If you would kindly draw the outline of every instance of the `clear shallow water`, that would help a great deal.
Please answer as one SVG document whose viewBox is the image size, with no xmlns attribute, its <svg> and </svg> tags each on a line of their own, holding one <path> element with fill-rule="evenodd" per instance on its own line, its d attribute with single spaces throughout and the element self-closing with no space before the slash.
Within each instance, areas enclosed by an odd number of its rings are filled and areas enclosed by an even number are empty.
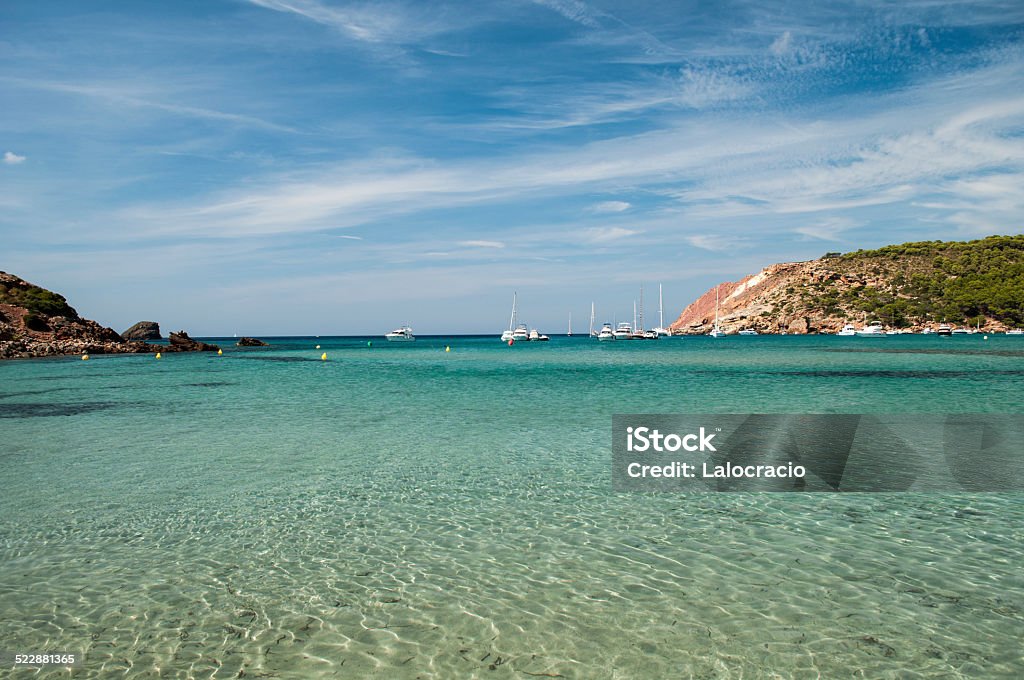
<svg viewBox="0 0 1024 680">
<path fill-rule="evenodd" d="M 367 677 L 1019 677 L 1024 671 L 1024 520 L 1021 495 L 626 495 L 610 491 L 610 415 L 631 412 L 1023 412 L 1024 340 L 1017 338 L 686 338 L 607 345 L 577 337 L 509 348 L 490 338 L 422 338 L 409 345 L 359 338 L 271 338 L 272 348 L 236 349 L 224 340 L 225 355 L 103 356 L 0 363 L 0 649 L 85 652 L 86 662 L 73 677 Z M 54 668 L 41 677 L 68 675 Z"/>
</svg>

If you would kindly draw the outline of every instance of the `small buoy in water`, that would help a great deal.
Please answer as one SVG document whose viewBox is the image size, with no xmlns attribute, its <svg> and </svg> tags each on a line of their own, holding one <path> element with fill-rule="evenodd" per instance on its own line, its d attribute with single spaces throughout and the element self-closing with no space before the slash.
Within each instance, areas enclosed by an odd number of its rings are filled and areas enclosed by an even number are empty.
<svg viewBox="0 0 1024 680">
<path fill-rule="evenodd" d="M 321 360 L 326 361 L 327 359 L 327 354 L 325 351 L 321 356 Z"/>
<path fill-rule="evenodd" d="M 159 352 L 157 352 L 155 356 L 156 359 L 161 359 L 161 353 Z"/>
<path fill-rule="evenodd" d="M 322 347 L 319 344 L 314 348 L 319 349 Z"/>
<path fill-rule="evenodd" d="M 514 345 L 514 339 L 509 339 L 507 344 L 511 347 L 512 346 Z"/>
<path fill-rule="evenodd" d="M 367 344 L 368 347 L 372 347 L 372 341 L 368 341 Z"/>
<path fill-rule="evenodd" d="M 989 340 L 988 335 L 984 335 L 986 336 L 983 336 L 983 340 Z"/>
<path fill-rule="evenodd" d="M 451 351 L 450 346 L 446 346 L 445 348 L 445 352 L 449 352 Z"/>
<path fill-rule="evenodd" d="M 222 349 L 218 349 L 217 355 L 223 355 L 223 353 Z"/>
<path fill-rule="evenodd" d="M 82 356 L 82 360 L 84 361 L 89 359 L 89 355 L 87 354 L 83 354 Z"/>
</svg>

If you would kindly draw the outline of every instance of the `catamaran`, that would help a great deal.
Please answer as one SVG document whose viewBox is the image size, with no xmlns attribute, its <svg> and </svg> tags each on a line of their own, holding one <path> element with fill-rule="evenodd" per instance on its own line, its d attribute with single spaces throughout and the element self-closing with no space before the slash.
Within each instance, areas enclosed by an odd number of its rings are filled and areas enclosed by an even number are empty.
<svg viewBox="0 0 1024 680">
<path fill-rule="evenodd" d="M 715 323 L 713 329 L 708 335 L 714 338 L 724 337 L 725 333 L 719 328 L 719 287 L 716 285 L 716 310 Z"/>
<path fill-rule="evenodd" d="M 513 337 L 516 318 L 517 304 L 517 293 L 514 292 L 512 309 L 509 326 L 507 330 L 503 332 L 500 339 L 504 342 L 508 342 L 514 339 Z"/>
<path fill-rule="evenodd" d="M 658 336 L 670 336 L 671 334 L 664 326 L 663 309 L 662 284 L 659 284 L 659 326 L 653 329 L 654 333 Z"/>
</svg>

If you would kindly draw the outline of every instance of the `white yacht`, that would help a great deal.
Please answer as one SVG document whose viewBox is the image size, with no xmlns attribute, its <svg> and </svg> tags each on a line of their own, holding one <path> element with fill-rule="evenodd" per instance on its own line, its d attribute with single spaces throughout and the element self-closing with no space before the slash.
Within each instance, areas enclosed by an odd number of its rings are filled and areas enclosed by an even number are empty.
<svg viewBox="0 0 1024 680">
<path fill-rule="evenodd" d="M 528 336 L 530 341 L 549 341 L 549 336 L 541 334 L 535 329 L 531 329 Z"/>
<path fill-rule="evenodd" d="M 1016 328 L 1018 329 L 1007 330 L 1004 335 L 1013 336 L 1024 336 L 1024 329 Z"/>
<path fill-rule="evenodd" d="M 872 322 L 856 332 L 856 336 L 861 337 L 886 337 L 886 335 L 881 324 L 876 322 Z"/>
<path fill-rule="evenodd" d="M 929 326 L 927 327 L 926 327 L 922 330 L 922 334 L 930 335 L 931 334 L 935 334 L 935 329 Z"/>
<path fill-rule="evenodd" d="M 951 336 L 953 333 L 952 327 L 944 323 L 939 325 L 937 331 L 937 335 L 942 336 Z"/>
<path fill-rule="evenodd" d="M 414 341 L 415 337 L 410 326 L 406 325 L 398 328 L 386 334 L 385 337 L 388 341 Z"/>
<path fill-rule="evenodd" d="M 966 328 L 956 328 L 951 331 L 950 335 L 968 335 L 973 332 Z"/>
<path fill-rule="evenodd" d="M 612 326 L 608 323 L 604 323 L 601 329 L 596 336 L 598 340 L 603 341 L 612 341 L 616 339 Z"/>
<path fill-rule="evenodd" d="M 836 333 L 837 336 L 847 337 L 851 337 L 857 335 L 856 327 L 852 324 L 846 324 L 841 330 Z"/>
<path fill-rule="evenodd" d="M 754 329 L 742 329 L 738 331 L 738 335 L 743 336 L 756 336 L 760 334 Z"/>
<path fill-rule="evenodd" d="M 511 339 L 515 341 L 527 341 L 530 339 L 529 334 L 529 330 L 525 324 L 519 324 L 512 332 Z"/>
<path fill-rule="evenodd" d="M 632 328 L 629 322 L 620 322 L 614 332 L 614 336 L 616 340 L 625 340 L 630 339 L 633 334 Z"/>
</svg>

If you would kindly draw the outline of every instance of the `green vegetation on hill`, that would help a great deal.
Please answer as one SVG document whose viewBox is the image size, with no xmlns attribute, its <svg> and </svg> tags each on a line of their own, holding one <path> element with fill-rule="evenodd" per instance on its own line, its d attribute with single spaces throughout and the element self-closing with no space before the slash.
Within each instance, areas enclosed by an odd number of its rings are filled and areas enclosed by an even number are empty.
<svg viewBox="0 0 1024 680">
<path fill-rule="evenodd" d="M 0 302 L 24 308 L 34 315 L 77 317 L 77 312 L 69 305 L 64 297 L 51 291 L 29 284 L 24 285 L 0 283 Z"/>
<path fill-rule="evenodd" d="M 969 242 L 924 241 L 888 246 L 874 250 L 861 250 L 841 255 L 830 253 L 822 261 L 839 274 L 859 276 L 871 280 L 875 285 L 836 286 L 834 281 L 810 284 L 801 297 L 802 303 L 836 316 L 857 310 L 890 325 L 901 326 L 931 321 L 972 324 L 983 316 L 1013 326 L 1024 326 L 1024 235 L 1011 236 L 993 236 Z"/>
</svg>

